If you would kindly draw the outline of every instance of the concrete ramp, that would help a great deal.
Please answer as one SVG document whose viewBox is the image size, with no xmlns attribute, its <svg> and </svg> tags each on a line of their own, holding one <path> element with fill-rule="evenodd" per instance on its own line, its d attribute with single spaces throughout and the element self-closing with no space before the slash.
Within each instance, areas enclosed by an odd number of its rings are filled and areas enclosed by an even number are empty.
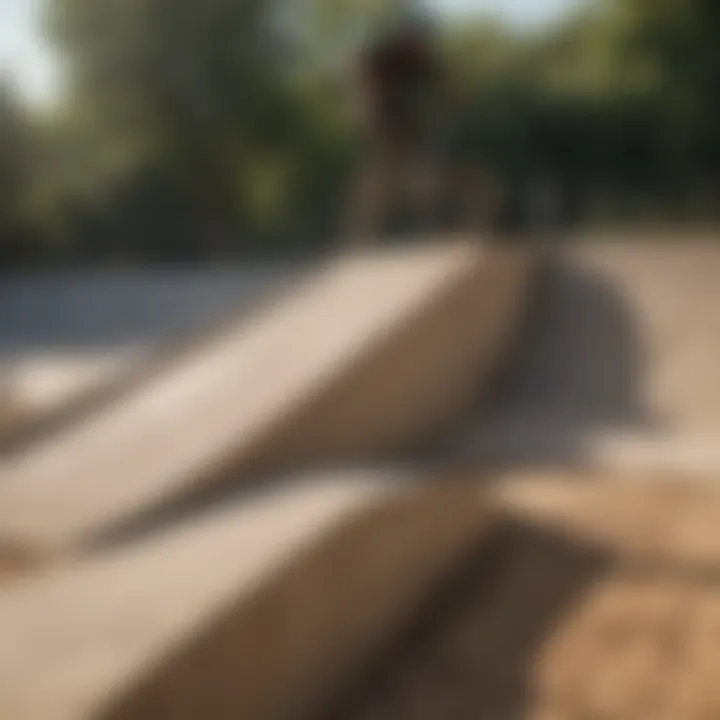
<svg viewBox="0 0 720 720">
<path fill-rule="evenodd" d="M 480 493 L 469 485 L 436 486 L 450 477 L 424 478 L 390 469 L 297 478 L 288 487 L 268 492 L 94 560 L 85 560 L 6 587 L 0 596 L 0 717 L 21 720 L 159 720 L 163 718 L 266 719 L 308 716 L 354 675 L 415 612 L 429 593 L 488 529 L 488 513 Z"/>
<path fill-rule="evenodd" d="M 397 250 L 348 256 L 328 265 L 287 298 L 240 327 L 229 328 L 139 392 L 115 403 L 43 445 L 3 461 L 0 477 L 0 550 L 13 565 L 51 557 L 79 547 L 155 511 L 262 472 L 292 468 L 302 463 L 356 458 L 404 449 L 438 434 L 471 405 L 497 365 L 524 310 L 524 291 L 533 256 L 524 248 L 488 249 L 471 242 L 456 241 Z"/>
<path fill-rule="evenodd" d="M 557 248 L 550 260 L 543 292 L 533 312 L 534 325 L 502 401 L 488 419 L 479 423 L 462 439 L 463 452 L 486 461 L 607 463 L 639 468 L 665 468 L 720 471 L 720 247 L 715 242 L 679 242 L 669 243 L 593 243 Z"/>
<path fill-rule="evenodd" d="M 720 398 L 715 369 L 720 366 L 720 250 L 710 245 L 601 245 L 560 248 L 553 257 L 527 343 L 489 415 L 459 439 L 461 454 L 482 463 L 510 463 L 508 474 L 425 475 L 387 470 L 294 477 L 282 487 L 250 493 L 216 513 L 14 581 L 0 595 L 0 716 L 45 720 L 316 717 L 329 700 L 327 718 L 430 717 L 629 717 L 686 719 L 717 716 L 717 647 L 720 494 L 697 482 L 696 470 L 717 481 L 713 454 L 720 432 Z M 492 376 L 524 310 L 533 260 L 528 250 L 486 251 L 458 244 L 351 258 L 329 267 L 275 313 L 222 343 L 134 404 L 105 419 L 97 456 L 78 465 L 80 438 L 46 451 L 44 476 L 27 459 L 12 469 L 0 494 L 0 524 L 7 549 L 48 552 L 74 550 L 138 513 L 266 469 L 322 458 L 354 457 L 404 447 L 442 432 Z M 396 647 L 388 644 L 440 585 L 448 586 Z M 464 568 L 449 585 L 447 573 L 464 560 Z M 69 455 L 60 474 L 51 461 Z"/>
</svg>

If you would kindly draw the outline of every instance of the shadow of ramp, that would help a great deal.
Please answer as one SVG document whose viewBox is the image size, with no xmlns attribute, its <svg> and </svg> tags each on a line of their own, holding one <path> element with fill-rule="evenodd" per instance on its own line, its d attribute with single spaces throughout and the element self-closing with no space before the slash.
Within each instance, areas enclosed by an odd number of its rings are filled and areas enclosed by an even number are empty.
<svg viewBox="0 0 720 720">
<path fill-rule="evenodd" d="M 328 717 L 334 720 L 375 720 L 379 718 L 486 718 L 490 720 L 519 720 L 523 718 L 718 718 L 717 649 L 707 642 L 718 619 L 718 489 L 667 485 L 664 490 L 632 483 L 579 482 L 571 475 L 562 480 L 520 482 L 501 502 L 506 521 L 456 580 L 384 659 L 382 666 L 362 681 Z"/>
<path fill-rule="evenodd" d="M 536 664 L 565 616 L 607 571 L 611 559 L 600 550 L 559 533 L 508 520 L 494 535 L 428 609 L 378 666 L 323 716 L 323 720 L 369 720 L 373 718 L 486 718 L 494 720 L 514 720 L 529 716 L 537 704 Z"/>
<path fill-rule="evenodd" d="M 663 428 L 661 421 L 646 409 L 642 395 L 642 381 L 645 363 L 644 350 L 639 328 L 631 308 L 611 281 L 600 272 L 586 269 L 555 258 L 548 268 L 534 307 L 527 334 L 518 355 L 512 375 L 498 394 L 493 408 L 464 435 L 459 443 L 462 458 L 490 462 L 520 461 L 524 462 L 583 461 L 588 443 L 596 432 L 611 430 L 631 430 L 635 432 L 655 432 Z"/>
</svg>

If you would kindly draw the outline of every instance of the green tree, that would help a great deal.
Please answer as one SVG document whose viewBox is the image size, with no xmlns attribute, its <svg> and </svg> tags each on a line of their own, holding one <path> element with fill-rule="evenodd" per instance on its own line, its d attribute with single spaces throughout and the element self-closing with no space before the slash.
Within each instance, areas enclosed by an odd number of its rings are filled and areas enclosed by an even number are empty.
<svg viewBox="0 0 720 720">
<path fill-rule="evenodd" d="M 21 103 L 20 98 L 13 85 L 5 79 L 0 84 L 0 260 L 17 253 L 21 242 L 27 242 L 27 231 L 24 211 L 29 187 L 33 174 L 34 153 L 31 117 Z"/>
<path fill-rule="evenodd" d="M 262 203 L 254 178 L 260 173 L 270 174 L 290 111 L 283 78 L 283 50 L 273 24 L 272 4 L 262 0 L 205 0 L 202 4 L 192 0 L 55 0 L 49 33 L 69 60 L 71 101 L 87 132 L 88 145 L 94 158 L 112 156 L 114 164 L 141 171 L 159 167 L 169 168 L 202 221 L 208 243 L 223 251 L 233 242 L 241 219 L 249 219 Z"/>
</svg>

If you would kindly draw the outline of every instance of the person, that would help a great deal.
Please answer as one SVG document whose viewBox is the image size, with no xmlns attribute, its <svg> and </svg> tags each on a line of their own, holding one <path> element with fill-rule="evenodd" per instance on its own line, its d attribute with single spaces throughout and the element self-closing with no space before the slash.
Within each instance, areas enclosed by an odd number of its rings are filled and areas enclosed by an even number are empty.
<svg viewBox="0 0 720 720">
<path fill-rule="evenodd" d="M 347 233 L 352 244 L 369 240 L 381 232 L 392 211 L 401 203 L 413 202 L 415 214 L 422 208 L 426 217 L 433 205 L 434 195 L 437 191 L 437 175 L 432 166 L 431 146 L 436 128 L 437 112 L 443 110 L 439 98 L 446 85 L 443 68 L 436 52 L 432 25 L 427 18 L 411 17 L 388 35 L 371 44 L 357 58 L 356 77 L 361 125 L 366 143 L 366 153 L 352 198 Z"/>
</svg>

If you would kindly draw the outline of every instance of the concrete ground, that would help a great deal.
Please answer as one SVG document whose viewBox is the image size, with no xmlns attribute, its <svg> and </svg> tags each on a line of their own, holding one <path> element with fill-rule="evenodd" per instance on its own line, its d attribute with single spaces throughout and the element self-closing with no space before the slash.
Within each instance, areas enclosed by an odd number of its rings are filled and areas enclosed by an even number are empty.
<svg viewBox="0 0 720 720">
<path fill-rule="evenodd" d="M 720 663 L 720 493 L 716 483 L 720 467 L 720 247 L 705 243 L 630 245 L 603 243 L 562 250 L 547 278 L 527 340 L 493 410 L 460 431 L 451 449 L 464 466 L 507 468 L 492 486 L 478 484 L 495 503 L 499 523 L 493 534 L 410 627 L 327 711 L 332 720 L 483 718 L 490 720 L 707 720 L 720 717 L 720 697 L 715 680 Z M 362 604 L 374 594 L 362 587 Z"/>
<path fill-rule="evenodd" d="M 720 374 L 720 246 L 712 242 L 625 244 L 606 242 L 559 249 L 531 313 L 529 334 L 494 408 L 461 432 L 452 448 L 467 464 L 505 468 L 493 491 L 503 520 L 492 542 L 479 548 L 476 556 L 377 665 L 326 715 L 333 720 L 480 718 L 491 720 L 708 720 L 720 717 L 718 630 L 720 626 Z"/>
<path fill-rule="evenodd" d="M 650 243 L 598 242 L 558 248 L 530 313 L 528 333 L 497 406 L 463 431 L 454 447 L 456 453 L 479 462 L 600 464 L 641 469 L 660 465 L 681 471 L 687 469 L 720 471 L 720 289 L 720 243 L 665 241 Z"/>
<path fill-rule="evenodd" d="M 230 315 L 250 309 L 263 296 L 282 287 L 303 270 L 302 266 L 279 265 L 275 266 L 235 266 L 194 269 L 141 270 L 107 269 L 22 273 L 0 277 L 0 375 L 6 416 L 34 414 L 54 409 L 120 373 L 150 349 L 197 331 Z"/>
</svg>

